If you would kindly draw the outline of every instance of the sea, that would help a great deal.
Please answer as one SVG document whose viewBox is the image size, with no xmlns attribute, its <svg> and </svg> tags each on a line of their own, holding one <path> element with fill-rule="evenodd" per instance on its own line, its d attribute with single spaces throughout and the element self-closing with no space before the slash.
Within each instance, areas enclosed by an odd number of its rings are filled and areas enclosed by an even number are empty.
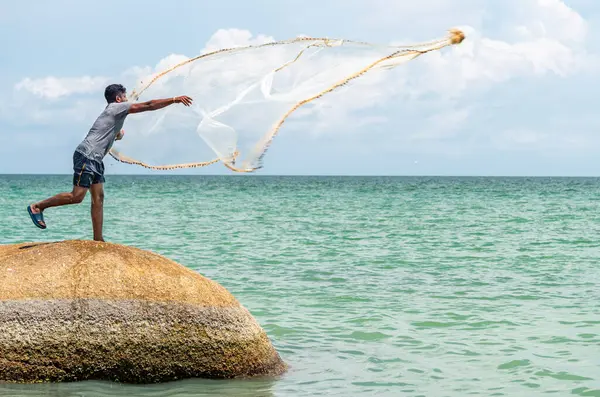
<svg viewBox="0 0 600 397">
<path fill-rule="evenodd" d="M 502 177 L 368 177 L 231 175 L 221 176 L 152 174 L 143 176 L 107 175 L 103 236 L 109 241 L 150 250 L 172 259 L 223 285 L 253 314 L 291 370 L 276 379 L 224 380 L 191 379 L 155 385 L 131 385 L 94 381 L 52 384 L 0 385 L 0 396 L 423 396 L 427 397 L 500 396 L 600 396 L 600 178 Z M 70 175 L 0 175 L 0 244 L 92 238 L 89 195 L 82 204 L 48 209 L 45 213 L 48 230 L 38 230 L 25 211 L 28 204 L 72 188 Z"/>
</svg>

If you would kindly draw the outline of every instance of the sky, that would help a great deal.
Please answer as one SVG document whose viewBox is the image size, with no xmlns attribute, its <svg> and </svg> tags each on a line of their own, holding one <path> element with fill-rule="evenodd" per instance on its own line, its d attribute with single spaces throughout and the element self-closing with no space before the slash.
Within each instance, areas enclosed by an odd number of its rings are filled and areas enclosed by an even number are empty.
<svg viewBox="0 0 600 397">
<path fill-rule="evenodd" d="M 381 44 L 416 43 L 444 37 L 449 28 L 459 28 L 467 34 L 463 43 L 423 56 L 341 92 L 318 103 L 324 110 L 313 123 L 303 123 L 303 129 L 283 128 L 264 157 L 264 167 L 256 174 L 273 175 L 448 175 L 503 176 L 600 176 L 600 165 L 596 89 L 600 87 L 600 47 L 597 43 L 600 3 L 596 0 L 422 0 L 418 2 L 394 0 L 277 0 L 165 1 L 144 0 L 88 2 L 56 0 L 45 2 L 0 2 L 0 174 L 71 174 L 73 152 L 106 104 L 102 94 L 107 83 L 120 82 L 130 88 L 143 76 L 161 69 L 171 58 L 192 57 L 211 49 L 288 39 L 301 35 L 359 40 Z M 166 174 L 105 158 L 107 174 Z M 212 160 L 210 151 L 198 136 L 191 136 L 188 147 L 199 147 L 197 161 Z M 208 167 L 169 173 L 214 174 L 232 173 L 219 163 Z M 136 135 L 136 120 L 125 121 L 126 137 Z"/>
</svg>

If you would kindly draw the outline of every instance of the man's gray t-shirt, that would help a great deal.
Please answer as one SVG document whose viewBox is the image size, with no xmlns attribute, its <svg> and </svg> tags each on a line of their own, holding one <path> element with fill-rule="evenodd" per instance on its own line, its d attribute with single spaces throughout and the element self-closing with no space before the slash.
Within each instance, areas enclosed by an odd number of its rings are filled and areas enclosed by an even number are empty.
<svg viewBox="0 0 600 397">
<path fill-rule="evenodd" d="M 121 131 L 124 122 L 131 104 L 130 102 L 122 102 L 120 103 L 114 102 L 107 105 L 106 107 L 94 123 L 84 140 L 80 143 L 76 150 L 87 158 L 101 162 L 112 146 L 115 140 L 117 133 Z"/>
</svg>

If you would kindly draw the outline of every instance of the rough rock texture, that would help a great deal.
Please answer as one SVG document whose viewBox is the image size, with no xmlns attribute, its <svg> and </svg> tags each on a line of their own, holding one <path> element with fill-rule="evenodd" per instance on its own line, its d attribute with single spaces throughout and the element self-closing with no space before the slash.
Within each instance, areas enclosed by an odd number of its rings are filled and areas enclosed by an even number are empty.
<svg viewBox="0 0 600 397">
<path fill-rule="evenodd" d="M 190 377 L 225 378 L 279 375 L 286 371 L 286 366 L 272 346 L 264 331 L 247 310 L 222 286 L 164 257 L 143 250 L 114 244 L 89 241 L 63 241 L 65 242 L 0 246 L 0 382 L 70 381 L 100 379 L 134 383 L 160 382 Z"/>
</svg>

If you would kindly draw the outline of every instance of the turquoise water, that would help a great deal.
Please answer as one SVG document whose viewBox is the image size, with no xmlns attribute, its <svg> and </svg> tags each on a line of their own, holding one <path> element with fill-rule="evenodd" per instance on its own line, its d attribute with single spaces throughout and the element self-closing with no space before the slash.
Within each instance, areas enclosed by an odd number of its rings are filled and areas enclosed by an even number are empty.
<svg viewBox="0 0 600 397">
<path fill-rule="evenodd" d="M 105 239 L 149 249 L 169 257 L 224 285 L 254 314 L 292 370 L 277 380 L 237 381 L 188 380 L 153 386 L 131 386 L 99 382 L 65 384 L 0 386 L 0 396 L 104 396 L 113 395 L 170 396 L 467 396 L 524 396 L 551 395 L 600 396 L 600 179 L 505 178 L 281 177 L 237 176 L 222 177 L 178 176 L 141 177 L 109 176 L 106 187 Z M 28 203 L 70 188 L 68 176 L 0 176 L 0 243 L 90 238 L 89 198 L 81 205 L 47 210 L 48 231 L 40 231 L 32 225 L 25 208 Z"/>
</svg>

